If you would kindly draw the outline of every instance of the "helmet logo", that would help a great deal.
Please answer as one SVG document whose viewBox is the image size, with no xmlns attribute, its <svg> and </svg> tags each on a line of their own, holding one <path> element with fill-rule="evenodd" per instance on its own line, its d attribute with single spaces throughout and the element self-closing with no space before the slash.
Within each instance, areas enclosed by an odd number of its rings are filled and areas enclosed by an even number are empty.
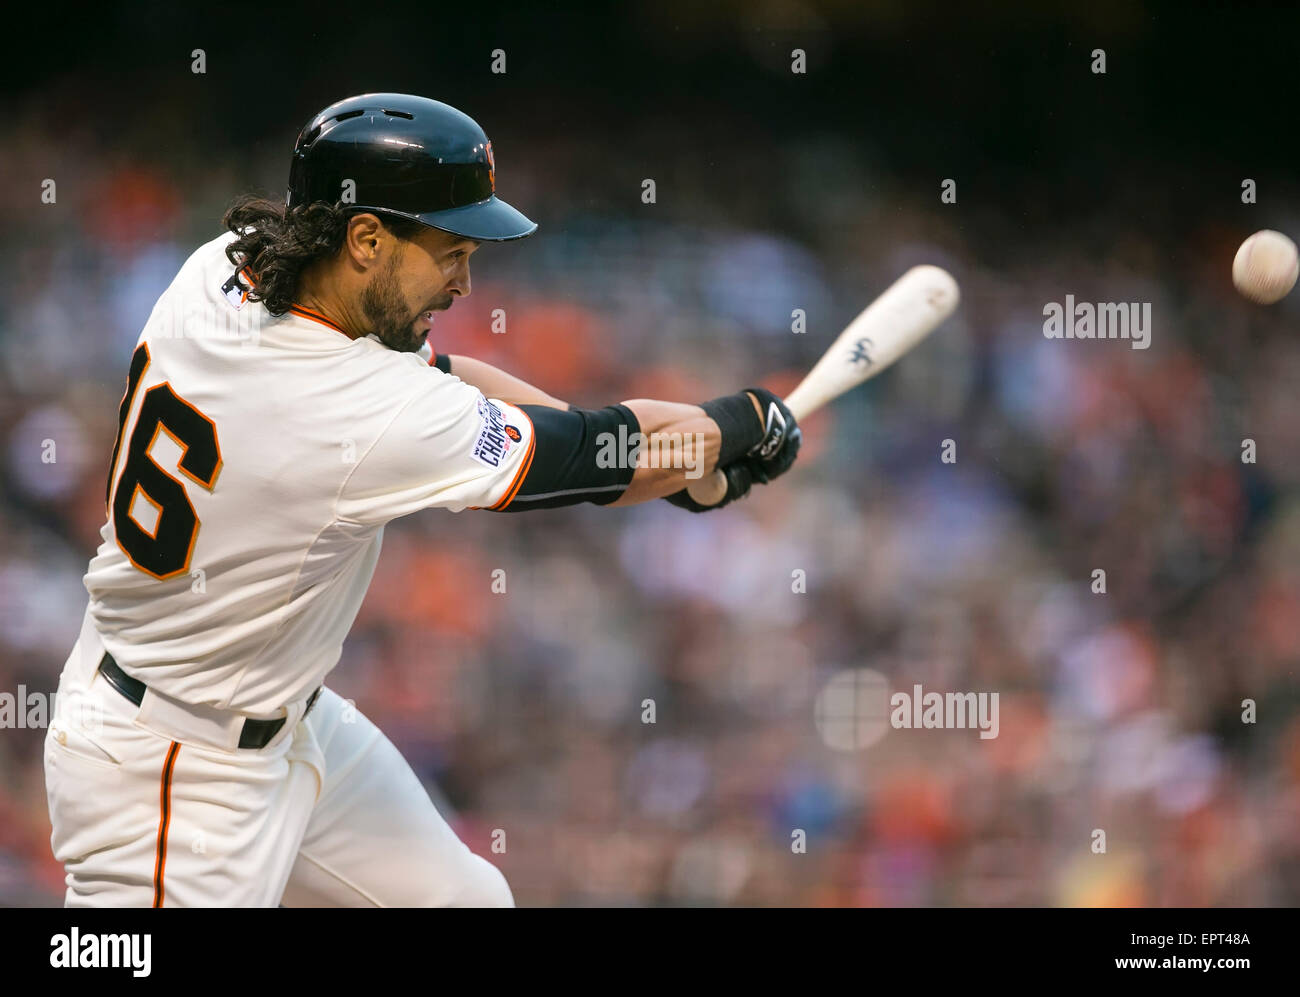
<svg viewBox="0 0 1300 997">
<path fill-rule="evenodd" d="M 490 140 L 485 143 L 485 150 L 489 172 L 489 180 L 491 189 L 495 192 L 495 168 L 492 144 Z"/>
</svg>

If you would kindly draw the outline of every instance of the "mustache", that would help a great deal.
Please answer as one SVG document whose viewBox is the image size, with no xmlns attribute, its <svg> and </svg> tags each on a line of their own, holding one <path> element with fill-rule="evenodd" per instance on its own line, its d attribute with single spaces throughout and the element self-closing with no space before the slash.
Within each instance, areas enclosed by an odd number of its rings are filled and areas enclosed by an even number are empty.
<svg viewBox="0 0 1300 997">
<path fill-rule="evenodd" d="M 426 311 L 445 311 L 451 307 L 454 299 L 451 294 L 443 294 L 438 297 L 431 303 L 420 310 L 420 314 Z"/>
</svg>

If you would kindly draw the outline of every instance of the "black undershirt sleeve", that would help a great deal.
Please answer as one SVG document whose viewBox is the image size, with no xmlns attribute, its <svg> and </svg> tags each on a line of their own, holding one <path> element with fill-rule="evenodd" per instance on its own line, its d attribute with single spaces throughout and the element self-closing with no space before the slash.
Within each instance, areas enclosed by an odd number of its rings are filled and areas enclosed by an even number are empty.
<svg viewBox="0 0 1300 997">
<path fill-rule="evenodd" d="M 586 501 L 603 506 L 618 499 L 631 481 L 635 470 L 628 458 L 630 447 L 639 432 L 639 422 L 630 409 L 620 403 L 597 410 L 571 408 L 567 411 L 546 406 L 527 404 L 518 407 L 530 417 L 535 435 L 535 448 L 532 462 L 516 495 L 500 512 L 516 512 L 578 504 Z"/>
</svg>

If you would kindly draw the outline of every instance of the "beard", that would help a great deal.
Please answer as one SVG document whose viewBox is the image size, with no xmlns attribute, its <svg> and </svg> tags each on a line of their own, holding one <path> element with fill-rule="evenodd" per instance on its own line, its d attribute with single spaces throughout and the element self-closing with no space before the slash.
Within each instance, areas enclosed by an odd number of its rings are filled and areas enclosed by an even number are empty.
<svg viewBox="0 0 1300 997">
<path fill-rule="evenodd" d="M 383 269 L 373 277 L 362 293 L 360 303 L 364 315 L 371 325 L 372 331 L 387 348 L 400 352 L 417 352 L 424 343 L 428 330 L 427 324 L 417 328 L 417 320 L 423 312 L 430 310 L 444 310 L 451 305 L 451 295 L 442 294 L 429 306 L 412 313 L 402 293 L 397 274 L 402 253 L 399 249 L 390 259 Z"/>
</svg>

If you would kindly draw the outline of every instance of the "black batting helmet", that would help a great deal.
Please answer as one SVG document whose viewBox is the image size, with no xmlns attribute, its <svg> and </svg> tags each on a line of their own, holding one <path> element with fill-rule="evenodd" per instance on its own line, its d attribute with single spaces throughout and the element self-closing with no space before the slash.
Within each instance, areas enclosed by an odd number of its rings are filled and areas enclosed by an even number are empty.
<svg viewBox="0 0 1300 997">
<path fill-rule="evenodd" d="M 331 105 L 314 116 L 299 134 L 293 154 L 286 205 L 290 208 L 315 201 L 343 202 L 346 209 L 398 216 L 478 241 L 506 241 L 527 237 L 538 225 L 495 195 L 495 162 L 491 143 L 475 120 L 444 103 L 414 95 L 379 93 L 354 96 Z"/>
</svg>

